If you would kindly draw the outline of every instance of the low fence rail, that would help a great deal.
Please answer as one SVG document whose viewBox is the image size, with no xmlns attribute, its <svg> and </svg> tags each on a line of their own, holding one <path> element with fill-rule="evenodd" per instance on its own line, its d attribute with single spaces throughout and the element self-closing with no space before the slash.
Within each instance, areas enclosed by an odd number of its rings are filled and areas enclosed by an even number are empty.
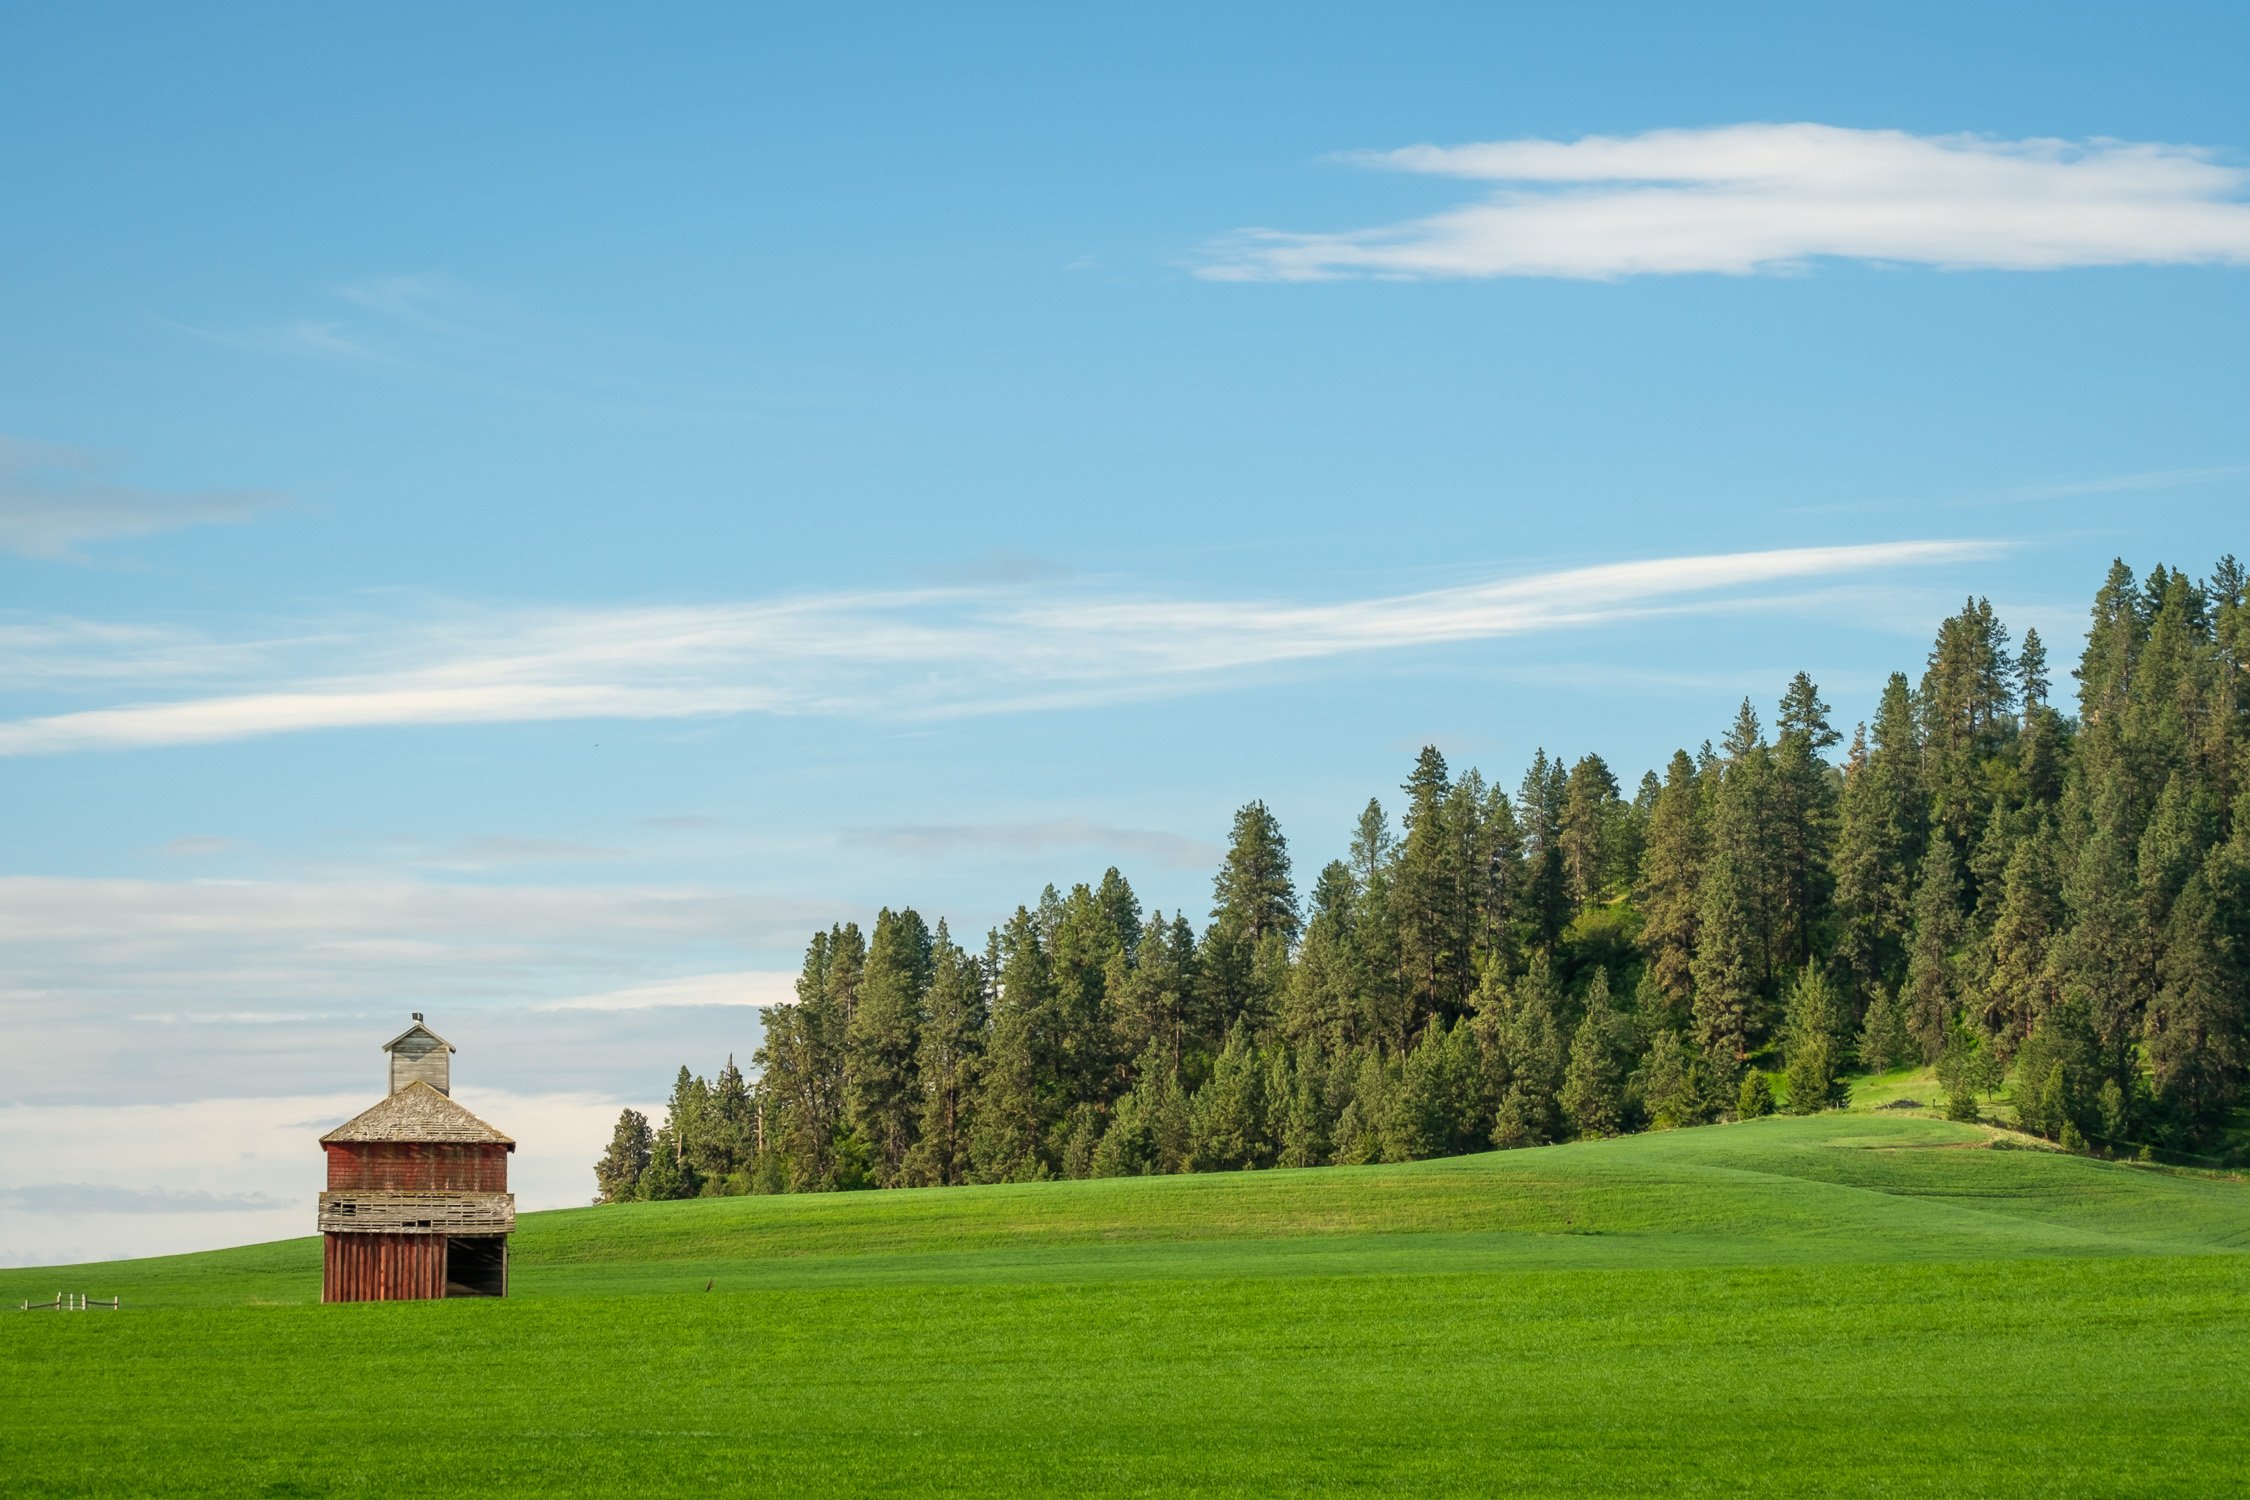
<svg viewBox="0 0 2250 1500">
<path fill-rule="evenodd" d="M 121 1297 L 106 1299 L 92 1299 L 84 1294 L 58 1292 L 54 1300 L 47 1302 L 21 1302 L 18 1309 L 25 1312 L 37 1310 L 60 1310 L 83 1311 L 92 1309 L 121 1310 Z"/>
</svg>

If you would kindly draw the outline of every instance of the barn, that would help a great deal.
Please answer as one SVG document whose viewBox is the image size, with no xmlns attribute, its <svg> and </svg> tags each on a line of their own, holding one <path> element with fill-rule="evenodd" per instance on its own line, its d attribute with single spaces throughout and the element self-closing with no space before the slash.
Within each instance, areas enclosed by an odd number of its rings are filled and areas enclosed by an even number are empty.
<svg viewBox="0 0 2250 1500">
<path fill-rule="evenodd" d="M 516 1142 L 450 1098 L 450 1061 L 455 1049 L 414 1014 L 412 1025 L 382 1048 L 389 1058 L 389 1093 L 381 1102 L 319 1138 L 327 1157 L 327 1188 L 319 1198 L 319 1227 L 324 1239 L 323 1302 L 507 1295 L 509 1238 L 514 1226 L 514 1199 L 507 1186 L 507 1159 Z"/>
</svg>

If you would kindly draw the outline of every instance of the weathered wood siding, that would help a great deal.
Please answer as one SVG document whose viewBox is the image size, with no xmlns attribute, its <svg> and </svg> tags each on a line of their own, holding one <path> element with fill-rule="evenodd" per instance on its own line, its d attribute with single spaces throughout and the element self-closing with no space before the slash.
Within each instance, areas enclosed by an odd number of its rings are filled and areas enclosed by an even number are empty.
<svg viewBox="0 0 2250 1500">
<path fill-rule="evenodd" d="M 435 1299 L 446 1296 L 446 1239 L 441 1235 L 414 1235 L 329 1233 L 324 1236 L 323 1302 Z"/>
<path fill-rule="evenodd" d="M 496 1144 L 407 1143 L 330 1143 L 325 1147 L 328 1160 L 327 1188 L 332 1191 L 435 1191 L 495 1193 L 507 1191 L 507 1149 Z"/>
<path fill-rule="evenodd" d="M 320 1193 L 318 1227 L 322 1232 L 427 1233 L 471 1235 L 506 1235 L 514 1229 L 514 1196 L 503 1193 L 392 1192 L 367 1190 Z"/>
<path fill-rule="evenodd" d="M 445 1044 L 424 1033 L 409 1033 L 390 1050 L 390 1091 L 394 1093 L 416 1081 L 427 1082 L 441 1093 L 449 1095 L 449 1051 Z"/>
</svg>

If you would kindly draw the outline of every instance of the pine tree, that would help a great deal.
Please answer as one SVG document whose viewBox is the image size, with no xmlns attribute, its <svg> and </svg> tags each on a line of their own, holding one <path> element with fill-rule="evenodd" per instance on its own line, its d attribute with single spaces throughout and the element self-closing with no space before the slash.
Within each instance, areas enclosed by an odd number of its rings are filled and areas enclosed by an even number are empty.
<svg viewBox="0 0 2250 1500">
<path fill-rule="evenodd" d="M 2033 707 L 2046 704 L 2050 688 L 2046 651 L 2038 631 L 2034 628 L 2026 631 L 2017 656 L 2018 694 L 2027 715 Z"/>
<path fill-rule="evenodd" d="M 1800 967 L 1812 959 L 1816 937 L 1827 915 L 1831 884 L 1830 861 L 1836 798 L 1830 784 L 1830 768 L 1821 755 L 1840 739 L 1827 720 L 1828 709 L 1808 673 L 1797 673 L 1781 703 L 1780 736 L 1774 751 L 1771 800 L 1772 860 L 1774 875 L 1774 939 L 1778 959 Z"/>
<path fill-rule="evenodd" d="M 1808 961 L 1793 984 L 1785 1004 L 1784 1049 L 1789 1110 L 1797 1114 L 1808 1114 L 1844 1104 L 1849 1096 L 1840 1079 L 1849 1023 L 1842 1000 L 1817 962 Z"/>
<path fill-rule="evenodd" d="M 2007 651 L 2008 633 L 1994 615 L 1988 600 L 1971 598 L 1960 613 L 1943 623 L 1929 655 L 1918 701 L 1922 716 L 1925 760 L 1933 823 L 1960 849 L 1980 834 L 1991 810 L 1992 794 L 1987 764 L 2000 746 L 2006 716 L 2013 705 L 2015 669 Z"/>
<path fill-rule="evenodd" d="M 1331 1151 L 1330 1110 L 1326 1093 L 1323 1060 L 1316 1054 L 1300 1053 L 1291 1072 L 1291 1087 L 1281 1114 L 1277 1166 L 1298 1168 L 1326 1165 Z"/>
<path fill-rule="evenodd" d="M 1213 919 L 1234 924 L 1254 942 L 1274 933 L 1293 941 L 1300 927 L 1287 844 L 1277 821 L 1262 801 L 1252 801 L 1236 811 L 1225 862 L 1215 880 Z"/>
<path fill-rule="evenodd" d="M 2011 1042 L 2024 1036 L 2054 1002 L 2054 978 L 2050 953 L 2063 923 L 2058 844 L 2051 822 L 2042 821 L 2013 845 L 2000 886 L 1989 938 L 1989 959 L 1983 984 L 1983 1020 L 1992 1033 Z"/>
<path fill-rule="evenodd" d="M 931 971 L 915 1069 L 919 1088 L 916 1140 L 903 1165 L 903 1179 L 913 1185 L 953 1185 L 964 1181 L 973 1100 L 983 1049 L 989 1006 L 981 964 L 952 941 L 945 921 L 940 919 L 931 944 Z"/>
<path fill-rule="evenodd" d="M 1714 1067 L 1731 1077 L 1734 1068 L 1750 1054 L 1759 1001 L 1751 967 L 1752 917 L 1730 850 L 1716 849 L 1705 866 L 1699 892 L 1697 949 L 1692 966 L 1694 988 L 1693 1005 L 1696 1040 Z"/>
<path fill-rule="evenodd" d="M 754 1110 L 747 1083 L 731 1053 L 710 1086 L 697 1136 L 691 1144 L 693 1165 L 699 1178 L 718 1194 L 735 1194 L 748 1190 L 747 1170 L 755 1153 Z"/>
<path fill-rule="evenodd" d="M 1505 993 L 1498 1028 L 1499 1076 L 1506 1078 L 1493 1136 L 1494 1145 L 1505 1147 L 1545 1143 L 1558 1137 L 1562 1124 L 1559 1097 L 1565 1066 L 1564 1045 L 1559 1014 L 1562 997 L 1544 954 L 1536 955 L 1528 971 Z"/>
<path fill-rule="evenodd" d="M 1620 800 L 1617 780 L 1599 755 L 1589 754 L 1578 759 L 1568 774 L 1558 840 L 1565 885 L 1571 907 L 1580 909 L 1605 901 L 1623 855 L 1620 836 L 1626 810 Z"/>
<path fill-rule="evenodd" d="M 1667 1029 L 1657 1034 L 1635 1079 L 1641 1106 L 1650 1124 L 1656 1129 L 1671 1129 L 1703 1123 L 1706 1118 L 1705 1089 L 1692 1046 L 1678 1032 Z"/>
<path fill-rule="evenodd" d="M 1778 872 L 1777 858 L 1782 842 L 1777 826 L 1774 761 L 1753 706 L 1745 698 L 1723 743 L 1725 759 L 1720 775 L 1709 780 L 1711 858 L 1724 855 L 1728 863 L 1743 959 L 1752 986 L 1763 995 L 1778 972 L 1789 965 L 1777 947 Z"/>
<path fill-rule="evenodd" d="M 2148 1021 L 2148 1049 L 2158 1101 L 2193 1136 L 2199 1136 L 2223 1120 L 2237 1098 L 2244 1063 L 2242 977 L 2222 952 L 2219 911 L 2210 880 L 2200 868 L 2189 877 L 2170 912 L 2166 929 L 2162 988 Z"/>
<path fill-rule="evenodd" d="M 1424 747 L 1404 788 L 1408 798 L 1403 837 L 1393 861 L 1388 895 L 1396 925 L 1400 971 L 1407 1002 L 1391 1040 L 1402 1053 L 1424 1022 L 1458 1005 L 1469 960 L 1470 919 L 1468 858 L 1449 809 L 1454 790 L 1444 758 L 1435 747 Z"/>
<path fill-rule="evenodd" d="M 1142 1103 L 1142 1094 L 1136 1090 L 1120 1099 L 1091 1157 L 1088 1176 L 1107 1178 L 1148 1175 L 1155 1170 L 1157 1159 L 1156 1130 Z"/>
<path fill-rule="evenodd" d="M 1346 1050 L 1360 1039 L 1365 976 L 1355 940 L 1359 894 L 1353 872 L 1343 861 L 1333 861 L 1322 870 L 1314 891 L 1303 940 L 1280 1005 L 1279 1029 L 1292 1045 L 1324 1055 Z"/>
<path fill-rule="evenodd" d="M 1119 924 L 1127 919 L 1119 904 L 1138 907 L 1122 877 L 1112 868 L 1102 883 L 1113 895 L 1107 901 L 1081 882 L 1063 898 L 1046 940 L 1052 997 L 1048 1063 L 1058 1114 L 1067 1114 L 1081 1104 L 1104 1110 L 1115 1093 L 1127 1056 L 1114 1021 L 1130 982 L 1128 955 L 1137 944 Z"/>
<path fill-rule="evenodd" d="M 1769 1082 L 1763 1072 L 1753 1069 L 1745 1074 L 1739 1087 L 1736 1102 L 1736 1114 L 1739 1119 L 1748 1120 L 1771 1115 L 1776 1107 Z"/>
<path fill-rule="evenodd" d="M 845 1031 L 848 1086 L 845 1099 L 845 1122 L 870 1151 L 876 1182 L 887 1187 L 901 1181 L 905 1158 L 914 1144 L 919 1102 L 915 1070 L 923 1008 L 932 977 L 932 937 L 922 918 L 910 907 L 896 913 L 886 907 L 879 913 L 868 952 L 859 1001 Z"/>
<path fill-rule="evenodd" d="M 998 987 L 971 1137 L 972 1180 L 986 1182 L 1035 1180 L 1051 1174 L 1051 1163 L 1043 1156 L 1049 1130 L 1059 1114 L 1055 1063 L 1054 976 L 1036 915 L 1020 905 L 994 943 L 999 958 Z"/>
<path fill-rule="evenodd" d="M 1693 991 L 1692 966 L 1695 947 L 1699 890 L 1705 853 L 1701 794 L 1692 760 L 1682 749 L 1673 753 L 1652 809 L 1637 896 L 1643 918 L 1642 939 L 1652 975 L 1673 1019 L 1686 1017 Z"/>
<path fill-rule="evenodd" d="M 1561 844 L 1563 814 L 1567 799 L 1567 774 L 1559 760 L 1550 761 L 1542 748 L 1537 751 L 1518 792 L 1518 822 L 1525 840 L 1525 898 L 1522 904 L 1529 944 L 1551 953 L 1573 915 Z"/>
<path fill-rule="evenodd" d="M 646 1115 L 627 1107 L 621 1112 L 608 1149 L 595 1166 L 597 1185 L 596 1203 L 628 1202 L 640 1197 L 640 1181 L 650 1164 L 652 1153 L 652 1135 Z"/>
<path fill-rule="evenodd" d="M 845 1002 L 855 993 L 860 963 L 857 927 L 847 924 L 813 934 L 796 987 L 797 1003 L 761 1009 L 763 1040 L 754 1060 L 760 1073 L 755 1099 L 761 1137 L 759 1175 L 782 1191 L 819 1191 L 834 1185 L 836 1140 L 843 1134 Z"/>
<path fill-rule="evenodd" d="M 1128 974 L 1119 996 L 1115 1028 L 1118 1045 L 1127 1055 L 1137 1056 L 1150 1046 L 1158 1047 L 1170 1076 L 1178 1076 L 1198 1038 L 1209 1029 L 1200 1004 L 1201 989 L 1196 971 L 1196 938 L 1183 916 L 1167 922 L 1161 910 L 1153 911 L 1143 929 L 1137 952 L 1138 961 Z"/>
<path fill-rule="evenodd" d="M 667 1106 L 667 1115 L 652 1147 L 652 1156 L 669 1157 L 669 1165 L 655 1162 L 642 1179 L 649 1188 L 648 1195 L 677 1198 L 699 1197 L 707 1182 L 697 1168 L 712 1095 L 708 1083 L 683 1065 L 679 1070 Z"/>
<path fill-rule="evenodd" d="M 1906 985 L 1901 997 L 1909 1027 L 1922 1048 L 1925 1060 L 1934 1061 L 1943 1049 L 1956 1013 L 1959 989 L 1956 956 L 1963 934 L 1958 863 L 1951 842 L 1941 834 L 1932 834 L 1915 896 L 1914 919 Z"/>
<path fill-rule="evenodd" d="M 1627 1124 L 1626 1078 L 1630 1059 L 1630 1044 L 1626 1020 L 1611 1008 L 1607 970 L 1597 969 L 1587 994 L 1584 1013 L 1572 1039 L 1560 1104 L 1573 1133 L 1584 1138 L 1617 1135 Z"/>
<path fill-rule="evenodd" d="M 1896 985 L 1903 976 L 1917 870 L 1923 857 L 1928 805 L 1921 792 L 1920 757 L 1913 699 L 1904 674 L 1893 673 L 1887 683 L 1869 742 L 1856 739 L 1845 773 L 1839 832 L 1834 858 L 1834 904 L 1839 926 L 1837 956 L 1855 992 L 1864 1000 L 1880 984 Z"/>
<path fill-rule="evenodd" d="M 1190 1166 L 1193 1171 L 1239 1170 L 1268 1164 L 1270 1145 L 1266 1130 L 1263 1061 L 1252 1043 L 1246 1026 L 1236 1025 L 1216 1060 L 1211 1077 L 1193 1096 L 1191 1107 Z"/>
<path fill-rule="evenodd" d="M 1890 987 L 1878 985 L 1871 997 L 1865 1012 L 1856 1050 L 1862 1067 L 1871 1072 L 1885 1072 L 1905 1067 L 1920 1060 L 1920 1050 L 1909 1029 L 1904 1011 Z"/>
</svg>

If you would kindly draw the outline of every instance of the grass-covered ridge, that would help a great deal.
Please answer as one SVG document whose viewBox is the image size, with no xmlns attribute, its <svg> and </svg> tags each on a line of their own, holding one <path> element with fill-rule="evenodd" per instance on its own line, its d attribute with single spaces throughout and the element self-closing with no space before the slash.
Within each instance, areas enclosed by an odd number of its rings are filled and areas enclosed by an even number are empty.
<svg viewBox="0 0 2250 1500">
<path fill-rule="evenodd" d="M 320 1307 L 313 1240 L 105 1266 L 0 1273 L 0 1298 L 122 1291 L 126 1314 L 12 1315 L 3 1341 L 11 1452 L 0 1487 L 40 1493 L 373 1493 L 398 1486 L 467 1493 L 982 1493 L 1573 1492 L 2150 1493 L 2225 1488 L 2249 1455 L 2237 1420 L 2250 1380 L 2250 1186 L 2025 1148 L 1984 1128 L 1877 1113 L 1786 1119 L 1393 1166 L 617 1206 L 524 1216 L 510 1301 Z"/>
</svg>

